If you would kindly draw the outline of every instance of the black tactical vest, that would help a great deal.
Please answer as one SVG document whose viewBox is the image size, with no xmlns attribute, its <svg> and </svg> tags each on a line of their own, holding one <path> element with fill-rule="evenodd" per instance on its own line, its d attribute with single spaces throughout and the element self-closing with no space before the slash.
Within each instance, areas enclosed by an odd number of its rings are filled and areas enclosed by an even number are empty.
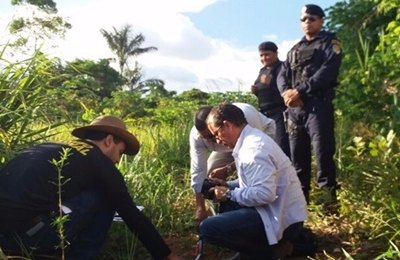
<svg viewBox="0 0 400 260">
<path fill-rule="evenodd" d="M 289 51 L 288 55 L 288 59 L 291 69 L 286 71 L 288 72 L 286 76 L 292 86 L 295 86 L 302 81 L 306 81 L 315 74 L 317 70 L 321 67 L 324 61 L 324 55 L 325 57 L 324 49 L 327 44 L 331 43 L 335 36 L 333 33 L 326 32 L 323 36 L 316 39 L 310 42 L 302 41 L 298 43 Z M 325 98 L 333 98 L 333 89 L 329 90 L 325 90 L 324 92 L 317 93 L 313 93 L 312 97 Z M 336 84 L 336 82 L 330 82 L 328 86 L 333 88 Z"/>
<path fill-rule="evenodd" d="M 256 94 L 258 99 L 260 111 L 265 112 L 275 109 L 280 108 L 284 109 L 285 107 L 284 102 L 277 87 L 276 81 L 277 75 L 281 67 L 282 63 L 281 61 L 278 61 L 271 69 L 263 68 L 260 70 L 258 78 L 255 82 L 255 86 L 257 87 L 257 92 Z M 263 75 L 270 78 L 270 84 L 265 84 L 261 83 L 261 78 Z"/>
<path fill-rule="evenodd" d="M 290 79 L 293 85 L 295 85 L 303 80 L 306 80 L 314 74 L 316 70 L 320 67 L 323 61 L 317 57 L 323 55 L 322 51 L 323 37 L 308 44 L 301 44 L 299 43 L 293 47 L 288 56 L 290 65 L 292 72 Z"/>
</svg>

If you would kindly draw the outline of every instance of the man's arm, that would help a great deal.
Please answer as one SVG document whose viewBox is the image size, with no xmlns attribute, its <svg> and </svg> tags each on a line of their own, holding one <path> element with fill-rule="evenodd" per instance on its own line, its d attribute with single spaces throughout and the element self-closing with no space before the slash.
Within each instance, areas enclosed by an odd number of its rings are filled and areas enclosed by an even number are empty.
<svg viewBox="0 0 400 260">
<path fill-rule="evenodd" d="M 289 74 L 291 74 L 291 71 L 289 62 L 286 60 L 287 61 L 283 62 L 280 70 L 277 76 L 277 77 L 276 81 L 278 89 L 281 94 L 281 95 L 287 90 L 293 87 L 291 85 L 291 81 L 288 77 Z"/>
<path fill-rule="evenodd" d="M 211 178 L 215 178 L 225 180 L 232 174 L 235 172 L 236 168 L 235 162 L 234 161 L 222 167 L 216 168 L 209 172 L 208 177 Z"/>
<path fill-rule="evenodd" d="M 202 196 L 201 191 L 202 184 L 204 180 L 207 176 L 207 160 L 208 152 L 207 148 L 204 143 L 198 135 L 197 129 L 192 128 L 189 141 L 190 146 L 191 168 L 191 187 L 195 195 L 196 204 L 195 213 L 195 221 L 197 225 L 208 216 L 205 207 L 205 202 Z"/>
<path fill-rule="evenodd" d="M 202 221 L 208 217 L 208 215 L 205 206 L 205 200 L 202 195 L 201 193 L 195 193 L 196 204 L 195 219 L 196 225 L 198 226 L 201 222 Z"/>
</svg>

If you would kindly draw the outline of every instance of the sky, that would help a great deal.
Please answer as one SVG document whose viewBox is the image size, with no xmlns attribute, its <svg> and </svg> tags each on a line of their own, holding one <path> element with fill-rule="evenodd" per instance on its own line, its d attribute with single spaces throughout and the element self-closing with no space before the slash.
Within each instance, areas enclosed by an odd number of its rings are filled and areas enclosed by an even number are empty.
<svg viewBox="0 0 400 260">
<path fill-rule="evenodd" d="M 221 91 L 248 91 L 256 78 L 261 65 L 259 61 L 257 46 L 264 41 L 274 41 L 277 45 L 280 60 L 285 60 L 287 51 L 303 36 L 299 20 L 301 8 L 306 4 L 312 3 L 317 4 L 324 9 L 334 5 L 339 0 L 322 0 L 314 2 L 299 0 L 133 0 L 54 0 L 57 4 L 58 14 L 64 17 L 73 25 L 67 33 L 65 39 L 57 43 L 58 47 L 50 49 L 47 53 L 61 58 L 66 61 L 71 61 L 77 58 L 96 60 L 116 57 L 109 48 L 105 39 L 100 33 L 100 29 L 111 31 L 113 27 L 118 29 L 127 24 L 132 25 L 134 35 L 142 33 L 146 39 L 141 47 L 155 46 L 159 50 L 139 55 L 138 61 L 142 68 L 144 80 L 154 78 L 164 80 L 166 90 L 180 92 L 196 88 L 206 92 Z M 6 26 L 18 9 L 10 5 L 11 0 L 0 0 L 0 9 L 0 44 L 5 44 Z"/>
</svg>

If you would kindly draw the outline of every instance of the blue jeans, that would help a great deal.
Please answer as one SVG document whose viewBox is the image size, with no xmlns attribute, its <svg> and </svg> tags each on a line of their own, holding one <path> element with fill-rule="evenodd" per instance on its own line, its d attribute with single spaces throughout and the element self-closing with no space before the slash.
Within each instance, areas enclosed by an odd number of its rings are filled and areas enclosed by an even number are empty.
<svg viewBox="0 0 400 260">
<path fill-rule="evenodd" d="M 73 210 L 68 215 L 68 219 L 63 226 L 65 236 L 68 244 L 66 248 L 66 259 L 77 260 L 95 259 L 96 255 L 103 245 L 109 228 L 112 222 L 115 211 L 106 203 L 107 199 L 103 197 L 100 193 L 92 191 L 86 191 L 62 204 Z M 22 248 L 27 248 L 28 252 L 50 254 L 56 254 L 58 246 L 60 242 L 57 231 L 53 224 L 55 218 L 50 216 L 41 216 L 41 221 L 44 225 L 33 234 L 29 234 L 29 232 L 21 232 L 10 234 L 4 234 L 0 235 L 0 246 L 6 250 L 18 252 L 24 252 Z"/>
<path fill-rule="evenodd" d="M 238 209 L 224 212 L 206 219 L 200 224 L 200 235 L 203 240 L 208 243 L 233 250 L 241 253 L 252 259 L 268 260 L 273 258 L 273 246 L 269 245 L 261 218 L 255 208 L 241 207 Z"/>
</svg>

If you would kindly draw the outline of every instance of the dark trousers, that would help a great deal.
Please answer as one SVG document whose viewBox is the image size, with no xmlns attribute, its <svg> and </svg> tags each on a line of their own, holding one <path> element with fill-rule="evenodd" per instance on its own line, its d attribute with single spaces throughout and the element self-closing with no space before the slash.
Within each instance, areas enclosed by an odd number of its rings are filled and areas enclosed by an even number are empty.
<svg viewBox="0 0 400 260">
<path fill-rule="evenodd" d="M 207 243 L 226 248 L 252 256 L 251 259 L 264 259 L 262 260 L 272 259 L 273 255 L 273 249 L 268 243 L 264 229 L 263 223 L 257 211 L 253 208 L 242 207 L 242 208 L 225 212 L 205 219 L 200 225 L 200 235 L 205 241 Z"/>
<path fill-rule="evenodd" d="M 290 153 L 290 149 L 288 133 L 287 133 L 284 120 L 284 110 L 279 108 L 277 111 L 277 109 L 269 111 L 260 111 L 269 118 L 273 119 L 275 121 L 276 127 L 275 139 L 276 143 L 280 146 L 284 153 L 290 158 L 291 154 Z"/>
<path fill-rule="evenodd" d="M 335 147 L 334 126 L 334 108 L 332 103 L 328 101 L 318 100 L 313 100 L 306 103 L 303 108 L 289 108 L 289 125 L 288 127 L 292 162 L 297 172 L 306 196 L 307 197 L 310 189 L 311 175 L 311 160 L 312 158 L 311 149 L 314 149 L 317 168 L 317 183 L 320 188 L 325 187 L 332 187 L 336 186 L 336 168 L 334 160 Z"/>
<path fill-rule="evenodd" d="M 229 203 L 224 203 L 220 206 L 223 206 L 222 213 L 215 215 L 204 220 L 200 225 L 200 235 L 205 241 L 207 243 L 226 248 L 239 252 L 248 259 L 255 260 L 262 260 L 275 259 L 275 245 L 269 245 L 264 228 L 264 225 L 258 212 L 254 207 L 243 207 L 235 202 L 229 201 Z M 284 239 L 290 240 L 298 234 L 299 230 L 302 226 L 302 223 L 295 223 L 287 228 L 284 232 Z"/>
<path fill-rule="evenodd" d="M 77 260 L 95 259 L 97 253 L 103 245 L 114 215 L 114 211 L 104 202 L 107 200 L 96 192 L 83 192 L 79 195 L 63 204 L 73 211 L 65 216 L 68 218 L 64 225 L 63 229 L 66 236 L 67 244 L 65 251 L 66 253 L 66 259 Z M 0 247 L 8 251 L 21 252 L 29 252 L 52 255 L 59 254 L 59 249 L 56 249 L 60 243 L 59 235 L 54 225 L 54 218 L 49 215 L 47 216 L 42 215 L 40 221 L 37 230 L 30 228 L 26 231 L 18 232 L 12 232 L 0 235 Z"/>
</svg>

